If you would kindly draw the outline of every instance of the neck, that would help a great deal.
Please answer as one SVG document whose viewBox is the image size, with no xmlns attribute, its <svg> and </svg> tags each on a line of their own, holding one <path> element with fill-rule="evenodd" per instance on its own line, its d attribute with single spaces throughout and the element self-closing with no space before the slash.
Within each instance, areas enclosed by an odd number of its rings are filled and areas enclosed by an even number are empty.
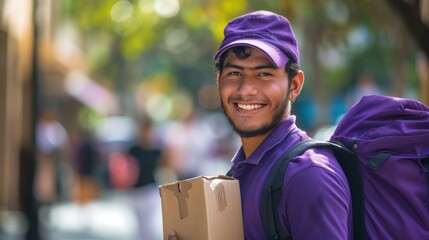
<svg viewBox="0 0 429 240">
<path fill-rule="evenodd" d="M 246 159 L 250 156 L 263 141 L 267 136 L 270 133 L 265 133 L 267 134 L 260 135 L 253 137 L 242 137 L 241 140 L 244 153 L 245 153 Z"/>
<path fill-rule="evenodd" d="M 284 118 L 274 127 L 266 133 L 252 137 L 241 137 L 241 140 L 242 146 L 246 159 L 251 155 L 264 140 L 278 125 L 290 116 L 290 114 L 286 114 Z"/>
</svg>

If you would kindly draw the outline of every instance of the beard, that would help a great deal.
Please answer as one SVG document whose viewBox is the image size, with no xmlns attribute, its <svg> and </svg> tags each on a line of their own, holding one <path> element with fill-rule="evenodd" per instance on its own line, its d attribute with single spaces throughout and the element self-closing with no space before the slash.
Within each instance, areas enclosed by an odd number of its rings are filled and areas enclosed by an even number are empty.
<svg viewBox="0 0 429 240">
<path fill-rule="evenodd" d="M 240 137 L 245 138 L 254 137 L 256 136 L 263 135 L 269 132 L 282 122 L 284 116 L 288 106 L 288 98 L 286 98 L 282 103 L 275 111 L 271 122 L 267 123 L 256 129 L 250 130 L 242 129 L 234 123 L 227 113 L 224 106 L 223 101 L 221 101 L 221 105 L 224 112 L 230 124 L 233 128 L 233 129 Z"/>
</svg>

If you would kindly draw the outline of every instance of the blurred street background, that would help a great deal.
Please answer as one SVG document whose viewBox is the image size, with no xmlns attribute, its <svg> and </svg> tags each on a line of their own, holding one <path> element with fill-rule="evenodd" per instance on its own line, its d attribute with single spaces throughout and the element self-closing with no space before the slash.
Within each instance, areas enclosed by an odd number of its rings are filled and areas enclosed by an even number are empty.
<svg viewBox="0 0 429 240">
<path fill-rule="evenodd" d="M 162 239 L 162 217 L 158 185 L 195 176 L 225 174 L 230 166 L 230 161 L 240 143 L 223 114 L 219 101 L 212 57 L 223 37 L 223 28 L 229 20 L 246 12 L 263 9 L 285 15 L 291 22 L 300 44 L 301 65 L 306 77 L 303 91 L 293 106 L 293 114 L 298 115 L 298 125 L 316 139 L 327 139 L 341 116 L 364 95 L 383 94 L 418 99 L 429 106 L 429 0 L 383 0 L 379 1 L 357 0 L 310 0 L 288 1 L 231 0 L 108 0 L 98 1 L 76 0 L 0 0 L 0 240 L 121 240 Z"/>
</svg>

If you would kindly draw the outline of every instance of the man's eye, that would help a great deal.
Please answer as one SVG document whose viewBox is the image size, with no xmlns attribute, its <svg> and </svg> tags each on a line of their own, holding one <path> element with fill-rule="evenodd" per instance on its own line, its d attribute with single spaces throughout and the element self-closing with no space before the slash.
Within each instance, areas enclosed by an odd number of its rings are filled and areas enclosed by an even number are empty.
<svg viewBox="0 0 429 240">
<path fill-rule="evenodd" d="M 238 76 L 242 75 L 238 72 L 232 72 L 228 73 L 228 75 Z"/>
<path fill-rule="evenodd" d="M 258 74 L 260 75 L 258 76 L 270 76 L 272 75 L 266 72 L 262 72 Z"/>
</svg>

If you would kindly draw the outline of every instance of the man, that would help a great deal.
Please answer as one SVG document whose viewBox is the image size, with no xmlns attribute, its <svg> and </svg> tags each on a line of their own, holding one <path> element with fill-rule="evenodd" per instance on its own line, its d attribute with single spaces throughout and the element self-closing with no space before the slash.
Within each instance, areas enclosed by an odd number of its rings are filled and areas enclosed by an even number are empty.
<svg viewBox="0 0 429 240">
<path fill-rule="evenodd" d="M 242 144 L 232 161 L 232 175 L 239 180 L 240 186 L 243 212 L 244 234 L 246 239 L 268 239 L 259 212 L 263 185 L 268 174 L 275 162 L 283 152 L 300 142 L 309 138 L 304 131 L 300 130 L 295 124 L 296 117 L 290 113 L 292 103 L 299 95 L 304 83 L 304 74 L 299 68 L 299 53 L 296 39 L 288 20 L 282 16 L 266 11 L 257 11 L 239 17 L 228 23 L 224 31 L 225 37 L 215 55 L 219 92 L 223 109 L 235 131 L 240 135 Z M 351 197 L 346 178 L 330 151 L 319 149 L 311 149 L 291 160 L 285 176 L 278 213 L 283 227 L 292 239 L 351 239 Z"/>
</svg>

